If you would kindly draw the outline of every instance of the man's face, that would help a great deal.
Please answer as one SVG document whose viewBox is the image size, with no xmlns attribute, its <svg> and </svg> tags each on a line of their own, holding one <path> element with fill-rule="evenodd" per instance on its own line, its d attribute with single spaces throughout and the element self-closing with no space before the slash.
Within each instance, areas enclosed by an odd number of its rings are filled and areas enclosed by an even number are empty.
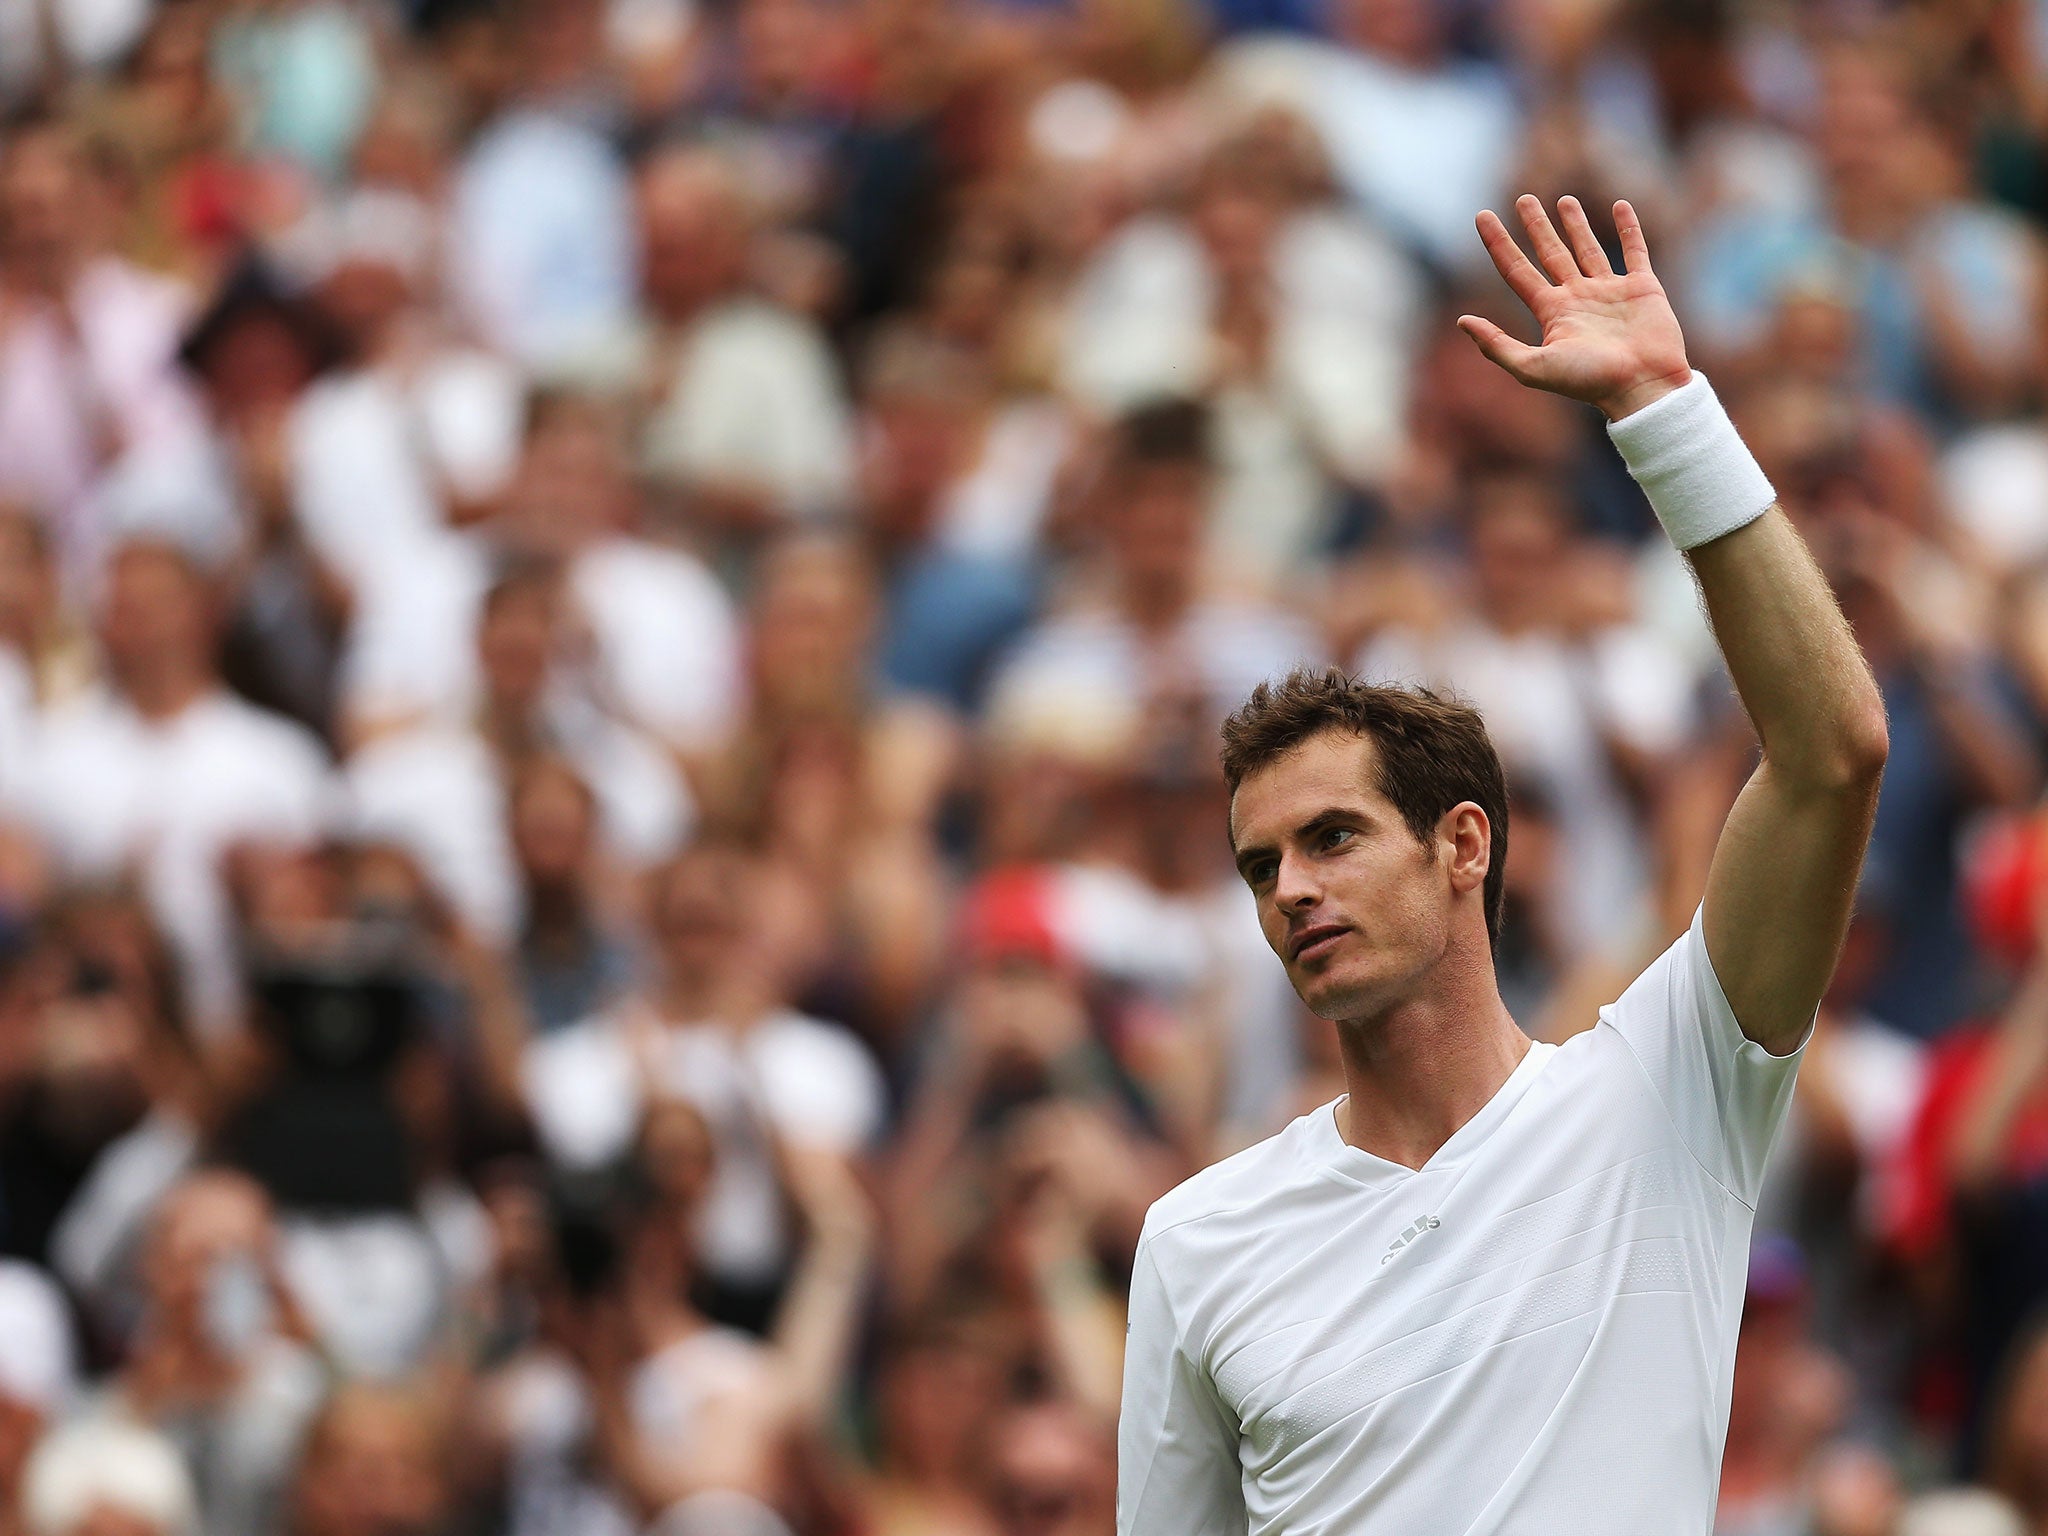
<svg viewBox="0 0 2048 1536">
<path fill-rule="evenodd" d="M 1115 553 L 1126 576 L 1143 585 L 1181 585 L 1191 580 L 1199 563 L 1208 479 L 1202 467 L 1189 464 L 1155 464 L 1135 467 L 1127 475 L 1111 527 L 1116 540 Z"/>
<path fill-rule="evenodd" d="M 1447 826 L 1458 811 L 1447 813 L 1442 834 L 1425 846 L 1378 787 L 1376 753 L 1371 741 L 1334 729 L 1314 736 L 1243 779 L 1231 803 L 1232 842 L 1239 870 L 1256 897 L 1261 926 L 1299 995 L 1316 1015 L 1332 1022 L 1369 1016 L 1402 1002 L 1446 952 L 1458 898 L 1450 865 L 1455 846 Z"/>
<path fill-rule="evenodd" d="M 555 609 L 549 593 L 537 585 L 501 592 L 487 608 L 479 627 L 478 645 L 486 689 L 495 705 L 517 712 L 535 708 L 544 689 L 556 647 Z"/>
<path fill-rule="evenodd" d="M 62 138 L 52 132 L 24 135 L 0 161 L 0 260 L 16 270 L 17 279 L 42 286 L 60 281 L 67 258 L 77 244 L 85 192 L 74 155 Z"/>
<path fill-rule="evenodd" d="M 187 666 L 205 666 L 212 644 L 211 624 L 203 578 L 173 550 L 140 543 L 120 550 L 110 563 L 101 622 L 101 638 L 109 659 L 117 672 L 174 657 Z"/>
<path fill-rule="evenodd" d="M 753 931 L 752 908 L 759 898 L 758 870 L 746 859 L 725 849 L 700 850 L 674 865 L 657 897 L 655 923 L 664 958 L 677 970 L 693 974 L 714 973 L 740 953 Z"/>
<path fill-rule="evenodd" d="M 732 188 L 709 163 L 684 155 L 650 166 L 638 187 L 643 284 L 657 312 L 681 318 L 725 294 L 739 279 L 745 266 L 747 241 L 744 212 Z"/>
</svg>

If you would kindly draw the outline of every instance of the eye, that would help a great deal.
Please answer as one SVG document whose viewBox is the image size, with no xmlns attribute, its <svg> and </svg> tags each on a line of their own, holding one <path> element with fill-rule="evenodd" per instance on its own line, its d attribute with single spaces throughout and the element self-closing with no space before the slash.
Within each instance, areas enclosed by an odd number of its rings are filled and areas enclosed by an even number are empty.
<svg viewBox="0 0 2048 1536">
<path fill-rule="evenodd" d="M 1355 833 L 1351 829 L 1340 827 L 1327 828 L 1319 840 L 1320 846 L 1326 851 L 1335 849 L 1354 837 Z"/>
<path fill-rule="evenodd" d="M 1245 877 L 1249 885 L 1256 887 L 1267 883 L 1277 875 L 1277 864 L 1275 860 L 1263 859 L 1249 866 L 1245 872 Z"/>
</svg>

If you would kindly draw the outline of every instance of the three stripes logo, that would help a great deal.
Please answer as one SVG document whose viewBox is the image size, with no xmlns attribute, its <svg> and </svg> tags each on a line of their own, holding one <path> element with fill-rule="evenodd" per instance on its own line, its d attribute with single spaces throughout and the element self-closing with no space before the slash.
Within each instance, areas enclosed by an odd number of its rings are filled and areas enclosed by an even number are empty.
<svg viewBox="0 0 2048 1536">
<path fill-rule="evenodd" d="M 1381 1260 L 1383 1266 L 1389 1262 L 1401 1251 L 1426 1232 L 1441 1227 L 1440 1219 L 1432 1215 L 1423 1215 L 1412 1222 L 1396 1239 Z"/>
</svg>

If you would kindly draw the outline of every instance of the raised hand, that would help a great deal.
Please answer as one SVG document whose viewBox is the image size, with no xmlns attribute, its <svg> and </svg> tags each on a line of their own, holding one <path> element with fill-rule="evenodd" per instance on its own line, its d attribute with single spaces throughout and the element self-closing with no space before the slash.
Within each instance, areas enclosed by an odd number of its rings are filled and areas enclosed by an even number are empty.
<svg viewBox="0 0 2048 1536">
<path fill-rule="evenodd" d="M 1525 345 L 1479 315 L 1462 315 L 1457 322 L 1488 357 L 1522 383 L 1593 404 L 1616 421 L 1687 382 L 1690 377 L 1681 330 L 1663 288 L 1652 270 L 1640 221 L 1628 201 L 1613 205 L 1626 270 L 1615 274 L 1576 197 L 1558 200 L 1562 237 L 1535 196 L 1522 195 L 1516 205 L 1541 268 L 1529 260 L 1492 210 L 1478 214 L 1477 230 L 1502 277 L 1529 308 L 1543 329 L 1541 345 Z"/>
</svg>

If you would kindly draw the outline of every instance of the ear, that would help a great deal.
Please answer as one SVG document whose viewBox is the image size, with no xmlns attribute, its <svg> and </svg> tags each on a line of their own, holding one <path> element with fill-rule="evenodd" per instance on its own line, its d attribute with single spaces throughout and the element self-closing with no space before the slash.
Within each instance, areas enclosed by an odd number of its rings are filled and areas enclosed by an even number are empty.
<svg viewBox="0 0 2048 1536">
<path fill-rule="evenodd" d="M 1464 801 L 1445 813 L 1439 824 L 1439 836 L 1446 858 L 1453 888 L 1461 893 L 1482 889 L 1491 864 L 1491 827 L 1485 811 L 1474 802 Z"/>
</svg>

